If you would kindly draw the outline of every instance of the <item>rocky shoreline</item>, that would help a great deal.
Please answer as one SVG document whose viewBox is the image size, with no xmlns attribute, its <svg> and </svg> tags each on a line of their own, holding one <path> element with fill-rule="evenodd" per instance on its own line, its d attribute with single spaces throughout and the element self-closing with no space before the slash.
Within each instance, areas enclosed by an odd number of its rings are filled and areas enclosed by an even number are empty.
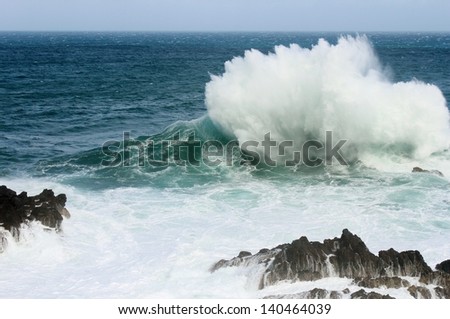
<svg viewBox="0 0 450 319">
<path fill-rule="evenodd" d="M 265 248 L 254 254 L 243 250 L 235 258 L 218 260 L 210 269 L 211 274 L 226 267 L 255 267 L 259 269 L 258 289 L 262 290 L 266 288 L 280 283 L 315 282 L 324 278 L 343 278 L 352 279 L 349 287 L 339 290 L 328 290 L 318 286 L 313 289 L 290 294 L 264 296 L 264 298 L 273 299 L 393 299 L 389 294 L 379 293 L 387 289 L 403 290 L 412 297 L 418 299 L 450 299 L 450 260 L 446 260 L 436 265 L 434 270 L 427 264 L 419 251 L 407 251 L 399 252 L 393 249 L 379 251 L 377 255 L 373 254 L 359 237 L 345 228 L 339 238 L 326 239 L 322 242 L 310 241 L 304 236 L 292 242 L 269 249 Z M 26 192 L 18 194 L 5 186 L 0 186 L 0 253 L 4 251 L 9 243 L 7 238 L 19 241 L 21 230 L 31 222 L 38 221 L 46 228 L 57 232 L 61 231 L 61 224 L 64 218 L 69 218 L 70 214 L 65 207 L 67 198 L 65 194 L 55 195 L 52 190 L 45 189 L 38 195 L 28 196 Z"/>
<path fill-rule="evenodd" d="M 57 231 L 61 231 L 61 225 L 63 218 L 68 218 L 71 216 L 65 206 L 67 198 L 65 194 L 60 194 L 56 196 L 52 190 L 44 189 L 40 194 L 33 196 L 28 196 L 26 192 L 22 192 L 19 194 L 3 185 L 0 188 L 0 252 L 6 249 L 8 243 L 5 232 L 9 232 L 14 239 L 18 241 L 20 238 L 20 229 L 33 221 L 37 221 L 47 228 Z"/>
<path fill-rule="evenodd" d="M 292 298 L 321 299 L 325 298 L 338 299 L 342 298 L 359 299 L 389 299 L 393 297 L 370 290 L 375 288 L 400 289 L 406 289 L 411 296 L 417 299 L 450 299 L 450 260 L 445 261 L 436 266 L 436 270 L 432 270 L 424 260 L 419 251 L 408 251 L 398 252 L 394 249 L 384 250 L 375 255 L 371 252 L 359 237 L 344 229 L 340 238 L 327 239 L 322 242 L 309 241 L 306 237 L 301 237 L 289 244 L 283 244 L 271 249 L 261 249 L 256 255 L 242 250 L 237 257 L 226 260 L 220 260 L 211 267 L 210 271 L 215 272 L 227 267 L 249 267 L 257 265 L 265 268 L 259 280 L 259 290 L 283 282 L 316 281 L 323 278 L 334 277 L 352 279 L 352 286 L 362 287 L 357 291 L 350 294 L 350 289 L 344 289 L 340 291 L 329 291 L 318 287 L 309 291 L 303 291 L 296 294 L 269 296 L 264 298 L 276 298 L 287 299 Z"/>
</svg>

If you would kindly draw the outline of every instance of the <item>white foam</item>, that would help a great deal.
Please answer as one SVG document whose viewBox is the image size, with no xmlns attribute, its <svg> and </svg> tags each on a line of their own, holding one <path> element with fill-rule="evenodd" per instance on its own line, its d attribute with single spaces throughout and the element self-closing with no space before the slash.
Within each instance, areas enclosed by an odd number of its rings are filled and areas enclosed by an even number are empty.
<svg viewBox="0 0 450 319">
<path fill-rule="evenodd" d="M 450 141 L 450 117 L 443 94 L 437 86 L 414 80 L 396 83 L 389 80 L 371 45 L 365 36 L 341 37 L 335 46 L 322 39 L 310 49 L 293 44 L 288 47 L 278 45 L 272 53 L 264 54 L 256 50 L 246 51 L 244 57 L 237 57 L 225 63 L 225 74 L 213 77 L 206 87 L 206 104 L 211 119 L 228 133 L 236 136 L 240 143 L 251 140 L 262 141 L 268 131 L 276 141 L 293 140 L 299 147 L 305 140 L 313 138 L 323 141 L 326 131 L 332 131 L 335 139 L 346 139 L 353 148 L 346 148 L 347 157 L 363 158 L 393 154 L 406 155 L 415 159 L 424 159 L 434 152 L 448 149 Z"/>
<path fill-rule="evenodd" d="M 19 192 L 25 187 L 31 195 L 39 193 L 43 185 L 59 193 L 67 193 L 67 207 L 73 217 L 64 221 L 62 234 L 44 231 L 35 223 L 26 233 L 27 241 L 11 244 L 0 257 L 2 287 L 0 297 L 16 298 L 64 298 L 252 298 L 281 293 L 295 293 L 320 284 L 320 288 L 343 289 L 347 282 L 334 278 L 317 283 L 299 283 L 291 287 L 284 284 L 268 287 L 262 291 L 257 289 L 261 269 L 228 268 L 211 273 L 207 270 L 220 259 L 235 257 L 242 249 L 255 253 L 262 248 L 271 248 L 306 235 L 311 241 L 340 236 L 343 227 L 362 237 L 372 252 L 392 247 L 397 250 L 418 249 L 430 266 L 449 258 L 450 244 L 448 237 L 450 218 L 448 211 L 448 181 L 432 176 L 416 174 L 376 174 L 372 176 L 358 176 L 353 179 L 345 175 L 316 176 L 308 183 L 308 177 L 295 177 L 288 181 L 261 179 L 245 174 L 236 174 L 231 182 L 210 184 L 187 189 L 130 188 L 95 191 L 81 190 L 43 179 L 18 179 L 0 180 L 0 184 L 5 184 Z M 425 188 L 423 183 L 437 182 L 436 187 Z"/>
</svg>

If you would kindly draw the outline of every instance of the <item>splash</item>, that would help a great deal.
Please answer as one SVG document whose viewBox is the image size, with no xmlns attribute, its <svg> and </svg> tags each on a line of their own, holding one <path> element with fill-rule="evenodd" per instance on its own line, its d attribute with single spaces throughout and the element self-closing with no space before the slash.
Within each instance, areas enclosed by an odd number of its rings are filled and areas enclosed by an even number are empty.
<svg viewBox="0 0 450 319">
<path fill-rule="evenodd" d="M 414 159 L 423 159 L 433 153 L 448 149 L 450 138 L 450 117 L 445 98 L 437 86 L 414 80 L 393 84 L 366 36 L 340 37 L 337 44 L 333 45 L 322 39 L 310 49 L 292 43 L 289 47 L 276 46 L 273 53 L 264 54 L 257 50 L 246 51 L 244 57 L 237 57 L 225 63 L 225 73 L 219 76 L 213 76 L 206 86 L 206 104 L 209 115 L 215 124 L 242 143 L 251 140 L 262 141 L 265 133 L 270 132 L 273 139 L 278 141 L 293 140 L 298 147 L 309 139 L 324 141 L 326 131 L 332 131 L 335 138 L 348 140 L 348 146 L 344 151 L 348 157 L 364 158 L 372 154 L 384 155 L 394 154 Z"/>
</svg>

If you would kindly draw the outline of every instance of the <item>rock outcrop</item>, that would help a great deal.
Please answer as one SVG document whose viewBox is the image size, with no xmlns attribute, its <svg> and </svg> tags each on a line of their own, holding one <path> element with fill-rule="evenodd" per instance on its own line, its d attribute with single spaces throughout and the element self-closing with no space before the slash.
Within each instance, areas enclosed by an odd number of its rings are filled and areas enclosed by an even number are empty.
<svg viewBox="0 0 450 319">
<path fill-rule="evenodd" d="M 366 245 L 359 237 L 344 229 L 340 238 L 327 239 L 322 242 L 310 242 L 306 237 L 302 237 L 289 244 L 280 245 L 272 249 L 264 249 L 253 255 L 248 252 L 241 252 L 238 256 L 228 260 L 220 260 L 209 269 L 213 272 L 225 267 L 242 267 L 254 265 L 263 265 L 265 269 L 260 279 L 259 290 L 282 281 L 314 281 L 326 277 L 353 278 L 353 284 L 361 287 L 370 288 L 407 289 L 414 298 L 426 298 L 435 296 L 439 298 L 448 298 L 450 283 L 448 279 L 448 274 L 442 271 L 434 271 L 427 265 L 419 251 L 410 251 L 398 252 L 392 248 L 386 251 L 380 251 L 377 256 L 370 252 Z M 350 298 L 392 298 L 373 292 L 360 291 Z M 303 292 L 305 298 L 321 296 L 330 298 L 332 292 L 315 291 Z M 416 287 L 407 280 L 399 277 L 415 277 L 422 286 Z M 426 285 L 437 285 L 438 292 L 425 291 L 433 288 Z M 447 269 L 445 261 L 441 267 Z M 341 296 L 336 292 L 333 296 Z"/>
<path fill-rule="evenodd" d="M 373 291 L 368 292 L 362 289 L 350 294 L 350 292 L 346 290 L 341 292 L 335 290 L 329 291 L 325 289 L 319 288 L 315 288 L 309 291 L 294 294 L 278 295 L 272 295 L 264 297 L 263 299 L 343 299 L 343 296 L 349 294 L 349 299 L 395 299 L 388 294 L 384 295 Z"/>
<path fill-rule="evenodd" d="M 335 290 L 329 291 L 325 289 L 319 288 L 315 288 L 309 291 L 294 294 L 278 295 L 272 295 L 264 297 L 263 299 L 342 299 L 342 296 L 344 292 L 340 292 Z"/>
<path fill-rule="evenodd" d="M 17 195 L 16 192 L 4 186 L 0 186 L 0 228 L 10 232 L 15 239 L 19 240 L 20 230 L 21 226 L 32 221 L 38 221 L 47 227 L 59 231 L 61 228 L 61 223 L 64 217 L 69 218 L 70 214 L 65 207 L 66 199 L 66 194 L 60 194 L 56 196 L 52 190 L 45 189 L 38 195 L 29 197 L 25 191 Z M 5 235 L 0 230 L 0 252 L 6 247 L 7 243 Z"/>
<path fill-rule="evenodd" d="M 367 292 L 363 289 L 362 289 L 350 295 L 351 299 L 395 299 L 388 294 L 386 296 L 376 292 Z"/>
<path fill-rule="evenodd" d="M 412 171 L 414 173 L 428 173 L 443 177 L 444 177 L 444 174 L 438 170 L 429 170 L 423 169 L 419 167 L 414 167 Z"/>
<path fill-rule="evenodd" d="M 450 274 L 450 259 L 445 261 L 444 261 L 436 265 L 436 269 L 446 273 Z"/>
</svg>

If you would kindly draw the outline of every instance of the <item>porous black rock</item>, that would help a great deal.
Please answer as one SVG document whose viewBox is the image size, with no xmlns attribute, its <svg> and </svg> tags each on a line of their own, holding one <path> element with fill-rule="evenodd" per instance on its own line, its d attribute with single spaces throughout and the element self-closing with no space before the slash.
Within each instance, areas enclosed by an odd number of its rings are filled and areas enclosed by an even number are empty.
<svg viewBox="0 0 450 319">
<path fill-rule="evenodd" d="M 360 277 L 372 276 L 379 273 L 383 270 L 381 260 L 370 252 L 362 240 L 357 236 L 344 229 L 341 238 L 327 239 L 323 243 L 317 242 L 310 242 L 305 236 L 289 244 L 278 247 L 282 250 L 275 255 L 274 259 L 266 271 L 262 286 L 273 284 L 281 280 L 291 280 L 310 281 L 332 276 L 353 278 Z"/>
<path fill-rule="evenodd" d="M 450 274 L 450 259 L 448 260 L 446 260 L 438 264 L 437 264 L 435 268 L 440 271 Z"/>
<path fill-rule="evenodd" d="M 379 254 L 380 259 L 384 262 L 384 268 L 386 273 L 391 276 L 409 276 L 418 277 L 423 274 L 432 273 L 432 269 L 427 265 L 419 251 L 410 251 L 398 252 L 392 248 L 386 251 L 380 251 Z"/>
<path fill-rule="evenodd" d="M 360 290 L 351 294 L 350 298 L 353 299 L 396 299 L 387 294 L 388 295 L 383 295 L 379 293 L 375 292 L 367 292 L 363 289 Z"/>
<path fill-rule="evenodd" d="M 19 230 L 22 224 L 26 224 L 32 221 L 39 221 L 46 227 L 60 231 L 63 216 L 70 217 L 69 211 L 64 207 L 67 199 L 65 194 L 60 194 L 56 196 L 52 190 L 45 189 L 39 194 L 35 196 L 28 196 L 25 191 L 19 194 L 3 185 L 0 188 L 0 225 L 4 230 L 9 231 L 17 240 L 19 236 Z"/>
<path fill-rule="evenodd" d="M 271 249 L 264 249 L 253 255 L 248 252 L 241 252 L 238 256 L 228 260 L 222 259 L 211 267 L 211 273 L 225 267 L 243 267 L 258 265 L 258 269 L 264 269 L 259 280 L 259 289 L 284 281 L 313 281 L 327 277 L 352 278 L 354 284 L 361 287 L 370 288 L 411 289 L 410 294 L 417 298 L 428 298 L 427 290 L 435 288 L 437 298 L 449 298 L 450 275 L 442 271 L 435 272 L 427 265 L 419 251 L 408 251 L 398 252 L 393 249 L 380 251 L 377 256 L 370 252 L 366 245 L 359 237 L 344 229 L 340 238 L 327 239 L 322 242 L 309 241 L 306 237 L 301 237 L 289 244 L 283 244 Z M 391 296 L 378 295 L 372 292 L 366 293 L 363 289 L 351 298 L 386 298 Z M 401 277 L 415 277 L 421 281 L 417 287 L 412 287 L 409 281 Z M 305 298 L 325 296 L 322 291 L 315 291 L 311 296 L 303 292 Z M 438 267 L 445 269 L 447 263 Z"/>
</svg>

